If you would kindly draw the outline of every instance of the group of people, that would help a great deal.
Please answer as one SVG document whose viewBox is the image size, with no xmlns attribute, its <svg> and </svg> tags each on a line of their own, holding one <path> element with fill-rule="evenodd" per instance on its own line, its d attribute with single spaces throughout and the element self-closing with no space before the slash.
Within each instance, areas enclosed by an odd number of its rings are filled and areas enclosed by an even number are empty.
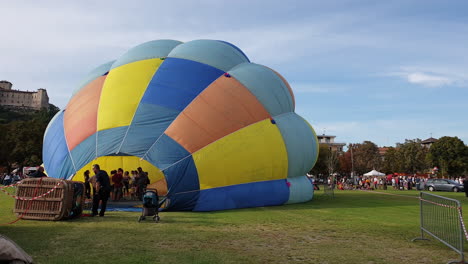
<svg viewBox="0 0 468 264">
<path fill-rule="evenodd" d="M 22 180 L 22 177 L 18 174 L 15 173 L 11 174 L 4 173 L 4 174 L 0 176 L 0 183 L 6 186 L 9 185 L 13 184 Z"/>
<path fill-rule="evenodd" d="M 112 170 L 110 177 L 106 171 L 100 169 L 99 164 L 94 164 L 93 167 L 94 176 L 90 177 L 90 171 L 88 170 L 84 171 L 85 189 L 85 196 L 89 199 L 92 197 L 93 204 L 92 209 L 92 215 L 94 216 L 98 215 L 98 211 L 99 203 L 101 203 L 101 209 L 99 213 L 100 216 L 104 216 L 106 209 L 108 199 L 110 198 L 114 201 L 119 201 L 125 196 L 141 200 L 144 192 L 147 186 L 150 182 L 147 171 L 146 173 L 140 166 L 137 170 L 131 172 L 131 176 L 128 170 L 124 172 L 122 168 L 116 170 Z"/>
<path fill-rule="evenodd" d="M 422 177 L 410 176 L 403 176 L 381 177 L 376 177 L 358 176 L 353 179 L 346 177 L 339 178 L 336 183 L 337 184 L 337 188 L 342 190 L 351 189 L 376 190 L 375 189 L 387 190 L 388 188 L 392 188 L 396 190 L 409 190 L 416 189 L 421 190 L 424 188 L 424 184 L 427 179 Z"/>
<path fill-rule="evenodd" d="M 375 190 L 377 189 L 386 190 L 389 188 L 396 190 L 424 190 L 428 179 L 427 177 L 413 176 L 396 176 L 374 177 L 359 176 L 354 178 L 343 177 L 337 178 L 334 183 L 338 189 L 345 190 L 352 189 Z M 449 179 L 461 184 L 464 184 L 464 177 L 459 177 L 457 178 L 451 178 Z M 328 180 L 328 184 L 331 184 L 332 179 L 331 176 Z"/>
<path fill-rule="evenodd" d="M 126 171 L 124 172 L 122 168 L 116 170 L 112 170 L 110 177 L 106 171 L 100 169 L 99 164 L 94 164 L 92 169 L 94 174 L 91 178 L 89 169 L 84 172 L 85 190 L 85 194 L 86 198 L 91 199 L 93 204 L 92 209 L 92 216 L 98 215 L 98 208 L 100 203 L 101 205 L 100 216 L 104 216 L 106 209 L 108 199 L 110 198 L 114 201 L 120 201 L 124 196 L 136 199 L 141 200 L 147 186 L 150 182 L 147 171 L 146 172 L 140 167 L 135 170 L 130 172 Z M 47 177 L 43 167 L 39 167 L 38 170 L 28 175 L 23 176 L 15 173 L 11 174 L 4 173 L 3 175 L 0 175 L 0 183 L 6 186 L 18 182 L 27 177 L 34 178 Z"/>
<path fill-rule="evenodd" d="M 11 174 L 5 173 L 4 174 L 0 176 L 0 183 L 6 186 L 9 185 L 14 184 L 26 178 L 37 178 L 46 177 L 48 176 L 44 173 L 44 169 L 41 165 L 37 170 L 27 175 L 23 175 L 19 173 L 15 173 L 15 172 Z"/>
</svg>

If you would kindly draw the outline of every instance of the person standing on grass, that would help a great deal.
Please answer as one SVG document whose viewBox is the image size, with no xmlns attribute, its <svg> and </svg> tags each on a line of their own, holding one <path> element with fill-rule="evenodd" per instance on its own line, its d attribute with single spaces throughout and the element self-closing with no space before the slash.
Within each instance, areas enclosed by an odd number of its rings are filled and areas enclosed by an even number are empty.
<svg viewBox="0 0 468 264">
<path fill-rule="evenodd" d="M 114 184 L 112 180 L 113 178 L 114 180 L 114 175 L 118 172 L 115 170 L 113 170 L 109 173 L 111 173 L 109 177 L 111 182 L 110 183 L 110 196 L 111 200 L 115 201 L 114 190 Z"/>
<path fill-rule="evenodd" d="M 148 175 L 147 173 L 143 171 L 141 167 L 140 167 L 136 170 L 138 170 L 137 191 L 137 197 L 140 201 L 142 198 L 142 196 L 145 190 L 147 185 L 149 184 L 149 180 Z"/>
<path fill-rule="evenodd" d="M 84 179 L 85 193 L 85 197 L 88 199 L 92 198 L 91 197 L 91 191 L 90 176 L 89 178 L 90 171 L 88 170 L 87 169 L 84 173 Z"/>
<path fill-rule="evenodd" d="M 92 192 L 93 198 L 96 193 L 97 193 L 96 190 L 96 175 L 93 175 L 89 180 L 90 183 L 92 188 Z"/>
<path fill-rule="evenodd" d="M 105 213 L 106 207 L 110 192 L 110 180 L 108 175 L 106 171 L 100 169 L 100 167 L 97 163 L 93 165 L 93 170 L 95 174 L 96 178 L 96 192 L 93 197 L 92 216 L 98 215 L 99 202 L 101 202 L 101 209 L 99 213 L 99 216 L 103 217 Z"/>
<path fill-rule="evenodd" d="M 112 182 L 114 187 L 113 189 L 113 193 L 114 191 L 113 197 L 115 201 L 119 201 L 122 197 L 123 179 L 123 169 L 119 168 L 116 173 L 112 176 Z"/>
<path fill-rule="evenodd" d="M 132 198 L 138 199 L 138 187 L 139 175 L 137 171 L 132 171 L 133 176 L 132 177 Z"/>
<path fill-rule="evenodd" d="M 468 197 L 468 176 L 466 177 L 465 178 L 463 182 L 464 190 L 465 192 L 465 196 Z"/>
<path fill-rule="evenodd" d="M 127 171 L 125 171 L 123 178 L 123 186 L 124 184 L 123 192 L 124 196 L 128 196 L 129 194 L 130 179 L 129 172 Z"/>
<path fill-rule="evenodd" d="M 142 196 L 142 193 L 141 184 L 143 180 L 142 177 L 144 177 L 144 172 L 143 172 L 141 167 L 139 167 L 136 172 L 135 182 L 136 188 L 136 196 L 138 200 L 141 200 Z"/>
</svg>

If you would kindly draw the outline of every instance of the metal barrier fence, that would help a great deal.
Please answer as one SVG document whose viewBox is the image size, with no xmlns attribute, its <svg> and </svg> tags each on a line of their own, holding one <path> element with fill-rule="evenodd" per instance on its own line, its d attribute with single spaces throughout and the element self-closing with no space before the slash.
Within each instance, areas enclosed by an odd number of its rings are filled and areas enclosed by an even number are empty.
<svg viewBox="0 0 468 264">
<path fill-rule="evenodd" d="M 324 195 L 334 198 L 334 193 L 335 185 L 333 184 L 321 184 L 323 185 L 319 185 L 319 188 L 323 190 Z"/>
<path fill-rule="evenodd" d="M 447 263 L 466 263 L 464 260 L 464 241 L 466 233 L 463 221 L 461 205 L 458 200 L 424 192 L 421 192 L 419 197 L 420 203 L 420 221 L 421 237 L 413 239 L 413 241 L 420 240 L 429 240 L 425 237 L 428 235 L 438 240 L 459 254 L 460 254 L 460 261 L 451 261 Z"/>
</svg>

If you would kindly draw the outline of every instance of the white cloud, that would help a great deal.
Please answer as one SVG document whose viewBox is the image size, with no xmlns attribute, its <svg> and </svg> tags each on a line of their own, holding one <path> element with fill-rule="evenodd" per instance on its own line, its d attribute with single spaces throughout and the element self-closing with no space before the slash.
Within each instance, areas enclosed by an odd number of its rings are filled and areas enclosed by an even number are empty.
<svg viewBox="0 0 468 264">
<path fill-rule="evenodd" d="M 468 73 L 463 71 L 464 67 L 462 66 L 451 65 L 449 66 L 406 66 L 400 67 L 400 70 L 384 74 L 384 76 L 390 76 L 402 78 L 406 80 L 407 82 L 427 87 L 459 86 L 465 86 L 468 82 Z"/>
<path fill-rule="evenodd" d="M 411 83 L 425 85 L 423 86 L 435 87 L 453 84 L 455 80 L 448 77 L 440 76 L 424 73 L 418 72 L 414 72 L 416 73 L 409 73 L 407 76 L 407 81 Z"/>
</svg>

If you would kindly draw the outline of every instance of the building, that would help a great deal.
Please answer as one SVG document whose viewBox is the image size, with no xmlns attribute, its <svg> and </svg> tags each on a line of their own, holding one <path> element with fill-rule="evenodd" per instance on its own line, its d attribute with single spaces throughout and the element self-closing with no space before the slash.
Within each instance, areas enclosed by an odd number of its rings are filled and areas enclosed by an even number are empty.
<svg viewBox="0 0 468 264">
<path fill-rule="evenodd" d="M 385 147 L 380 147 L 378 148 L 379 154 L 381 158 L 382 162 L 383 161 L 385 160 L 385 155 L 389 149 L 391 147 L 389 147 L 383 146 Z"/>
<path fill-rule="evenodd" d="M 381 157 L 385 156 L 386 152 L 388 151 L 389 147 L 379 147 L 378 149 L 380 156 L 383 156 Z"/>
<path fill-rule="evenodd" d="M 438 139 L 431 137 L 425 140 L 421 141 L 421 145 L 424 147 L 429 148 L 431 147 L 433 143 L 435 143 Z"/>
<path fill-rule="evenodd" d="M 38 110 L 42 108 L 47 108 L 49 105 L 49 98 L 46 89 L 41 88 L 34 92 L 32 91 L 24 91 L 16 90 L 12 89 L 12 83 L 4 80 L 0 82 L 0 106 L 6 107 L 31 109 Z"/>
<path fill-rule="evenodd" d="M 343 147 L 347 144 L 345 143 L 340 143 L 334 142 L 336 136 L 321 134 L 323 135 L 317 135 L 318 140 L 319 144 L 327 144 L 330 148 L 330 150 L 335 151 L 341 152 L 343 151 Z"/>
</svg>

